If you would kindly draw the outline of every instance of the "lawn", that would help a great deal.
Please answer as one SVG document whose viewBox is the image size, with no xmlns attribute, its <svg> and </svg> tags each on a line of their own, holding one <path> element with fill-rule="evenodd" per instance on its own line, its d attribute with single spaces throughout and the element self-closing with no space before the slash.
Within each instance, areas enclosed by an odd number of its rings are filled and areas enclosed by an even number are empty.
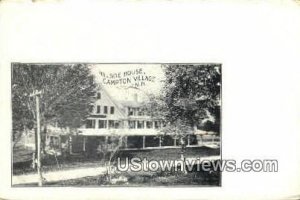
<svg viewBox="0 0 300 200">
<path fill-rule="evenodd" d="M 171 174 L 167 175 L 158 173 L 141 174 L 137 175 L 132 173 L 123 173 L 120 175 L 113 177 L 112 181 L 115 181 L 112 183 L 107 181 L 105 175 L 98 176 L 94 177 L 86 177 L 78 179 L 69 180 L 47 183 L 46 182 L 46 186 L 73 186 L 88 187 L 95 186 L 93 187 L 102 186 L 128 186 L 133 187 L 140 186 L 138 187 L 147 186 L 182 186 L 186 185 L 191 186 L 220 186 L 220 172 L 216 172 L 213 174 L 206 172 L 190 172 L 186 174 Z"/>
<path fill-rule="evenodd" d="M 120 186 L 133 187 L 139 187 L 146 186 L 148 187 L 165 186 L 221 186 L 221 171 L 212 171 L 206 172 L 193 170 L 186 173 L 181 172 L 169 171 L 165 172 L 159 170 L 154 172 L 148 171 L 144 171 L 134 172 L 130 171 L 124 172 L 118 172 L 112 175 L 112 177 L 109 182 L 106 174 L 96 176 L 79 178 L 77 179 L 66 180 L 51 182 L 46 182 L 43 186 L 55 186 L 62 187 L 66 186 L 87 187 L 97 187 L 102 186 L 106 187 L 109 186 L 116 187 Z M 26 185 L 17 185 L 20 186 L 37 186 L 37 184 L 28 184 Z"/>
<path fill-rule="evenodd" d="M 159 186 L 170 185 L 174 186 L 179 185 L 213 185 L 217 186 L 220 185 L 220 172 L 202 172 L 192 171 L 185 174 L 181 172 L 174 172 L 166 173 L 159 170 L 155 172 L 147 172 L 143 171 L 139 172 L 134 172 L 130 171 L 126 172 L 120 172 L 113 175 L 112 179 L 113 183 L 107 181 L 107 175 L 102 175 L 94 177 L 86 177 L 77 179 L 46 183 L 46 186 L 97 186 L 101 185 L 106 186 Z M 100 157 L 88 158 L 84 156 L 80 156 L 64 158 L 60 157 L 58 158 L 59 166 L 57 164 L 54 156 L 48 156 L 43 162 L 43 166 L 42 168 L 43 172 L 69 169 L 95 167 L 104 166 L 104 160 Z M 160 149 L 138 150 L 133 150 L 119 151 L 114 158 L 122 158 L 120 159 L 137 157 L 142 159 L 146 157 L 148 161 L 153 160 L 179 160 L 180 158 L 181 148 L 175 148 L 171 149 Z M 215 149 L 207 147 L 192 147 L 186 148 L 185 155 L 186 158 L 195 158 L 220 155 L 220 149 Z M 14 167 L 14 174 L 16 175 L 20 174 L 35 173 L 33 169 L 29 167 Z"/>
</svg>

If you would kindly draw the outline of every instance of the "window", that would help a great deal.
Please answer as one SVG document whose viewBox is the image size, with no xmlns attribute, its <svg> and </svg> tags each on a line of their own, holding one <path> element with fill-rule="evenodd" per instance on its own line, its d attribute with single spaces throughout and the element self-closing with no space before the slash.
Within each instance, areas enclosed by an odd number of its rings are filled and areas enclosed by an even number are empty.
<svg viewBox="0 0 300 200">
<path fill-rule="evenodd" d="M 137 122 L 133 121 L 129 121 L 129 129 L 135 129 L 135 123 Z"/>
<path fill-rule="evenodd" d="M 135 108 L 129 107 L 128 110 L 128 115 L 131 116 L 136 116 L 137 114 L 137 108 Z"/>
<path fill-rule="evenodd" d="M 55 148 L 59 148 L 60 143 L 59 142 L 59 138 L 55 136 L 50 136 L 50 145 L 49 143 L 50 147 Z"/>
<path fill-rule="evenodd" d="M 159 129 L 161 125 L 159 121 L 155 121 L 155 129 Z"/>
<path fill-rule="evenodd" d="M 108 122 L 108 126 L 109 128 L 118 129 L 120 126 L 120 121 L 114 120 L 109 120 Z"/>
<path fill-rule="evenodd" d="M 146 124 L 146 126 L 148 129 L 153 128 L 153 123 L 151 121 L 147 121 Z"/>
<path fill-rule="evenodd" d="M 143 129 L 144 127 L 144 121 L 137 121 L 137 128 L 139 129 Z"/>
<path fill-rule="evenodd" d="M 99 120 L 98 123 L 98 128 L 100 129 L 107 128 L 107 121 L 105 120 Z"/>
<path fill-rule="evenodd" d="M 115 121 L 115 124 L 114 125 L 116 129 L 120 128 L 120 121 Z"/>
<path fill-rule="evenodd" d="M 89 112 L 92 113 L 93 113 L 94 107 L 95 106 L 91 105 L 89 107 Z"/>
<path fill-rule="evenodd" d="M 95 120 L 87 120 L 86 124 L 86 128 L 95 128 Z"/>
<path fill-rule="evenodd" d="M 128 115 L 131 116 L 134 114 L 133 111 L 133 109 L 129 107 L 128 108 Z"/>
<path fill-rule="evenodd" d="M 139 116 L 143 116 L 144 114 L 143 110 L 139 108 L 137 108 L 137 115 Z"/>
<path fill-rule="evenodd" d="M 99 91 L 97 94 L 97 99 L 101 99 L 101 93 Z"/>
<path fill-rule="evenodd" d="M 101 106 L 99 104 L 97 107 L 97 113 L 100 113 L 101 111 Z"/>
<path fill-rule="evenodd" d="M 114 127 L 115 123 L 114 125 L 114 120 L 109 120 L 109 128 L 114 128 Z"/>
<path fill-rule="evenodd" d="M 108 107 L 106 106 L 104 106 L 104 114 L 107 114 L 108 112 Z"/>
<path fill-rule="evenodd" d="M 112 107 L 114 106 L 110 107 L 110 114 L 114 114 L 114 107 Z"/>
<path fill-rule="evenodd" d="M 137 116 L 138 108 L 133 108 L 133 115 L 136 116 Z"/>
</svg>

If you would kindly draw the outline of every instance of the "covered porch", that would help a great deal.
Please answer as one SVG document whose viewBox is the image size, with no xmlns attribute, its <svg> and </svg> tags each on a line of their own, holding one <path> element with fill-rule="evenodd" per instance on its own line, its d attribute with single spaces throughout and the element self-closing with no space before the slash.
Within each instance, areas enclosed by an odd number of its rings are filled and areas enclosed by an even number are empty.
<svg viewBox="0 0 300 200">
<path fill-rule="evenodd" d="M 102 131 L 90 129 L 82 130 L 75 136 L 71 136 L 71 147 L 70 154 L 79 153 L 84 153 L 88 155 L 98 154 L 105 151 L 107 152 L 116 150 L 116 148 L 123 151 L 130 150 L 141 150 L 154 149 L 177 148 L 181 148 L 182 141 L 186 147 L 197 147 L 214 144 L 218 148 L 220 139 L 215 133 L 195 134 L 190 134 L 180 140 L 180 138 L 173 135 L 166 135 L 161 133 L 157 130 L 152 129 L 151 131 L 139 130 L 121 129 L 123 130 L 110 130 Z"/>
</svg>

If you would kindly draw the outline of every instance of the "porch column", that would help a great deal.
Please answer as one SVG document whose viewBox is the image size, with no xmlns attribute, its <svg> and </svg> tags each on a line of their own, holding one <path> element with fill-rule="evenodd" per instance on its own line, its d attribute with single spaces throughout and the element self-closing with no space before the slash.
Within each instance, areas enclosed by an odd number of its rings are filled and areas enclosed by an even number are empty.
<svg viewBox="0 0 300 200">
<path fill-rule="evenodd" d="M 95 129 L 98 129 L 99 125 L 97 124 L 99 124 L 99 120 L 95 119 Z"/>
<path fill-rule="evenodd" d="M 108 140 L 108 136 L 105 136 L 105 146 L 107 146 Z"/>
<path fill-rule="evenodd" d="M 128 136 L 126 136 L 124 137 L 125 143 L 125 147 L 127 150 L 128 142 L 127 144 L 128 140 Z"/>
<path fill-rule="evenodd" d="M 83 150 L 85 153 L 86 149 L 86 138 L 87 137 L 83 136 Z"/>
<path fill-rule="evenodd" d="M 191 145 L 190 144 L 190 135 L 188 135 L 187 142 L 188 142 L 187 146 Z"/>
<path fill-rule="evenodd" d="M 61 136 L 58 136 L 59 140 L 59 148 L 61 152 L 62 149 L 62 145 Z"/>
<path fill-rule="evenodd" d="M 159 136 L 159 147 L 163 146 L 161 145 L 162 143 L 161 136 Z"/>
<path fill-rule="evenodd" d="M 138 121 L 135 120 L 134 123 L 134 124 L 135 127 L 133 128 L 137 129 L 137 125 Z"/>
<path fill-rule="evenodd" d="M 145 136 L 143 136 L 143 150 L 145 147 Z"/>
<path fill-rule="evenodd" d="M 69 136 L 69 153 L 72 154 L 72 136 Z"/>
<path fill-rule="evenodd" d="M 176 146 L 176 138 L 174 138 L 174 146 Z"/>
</svg>

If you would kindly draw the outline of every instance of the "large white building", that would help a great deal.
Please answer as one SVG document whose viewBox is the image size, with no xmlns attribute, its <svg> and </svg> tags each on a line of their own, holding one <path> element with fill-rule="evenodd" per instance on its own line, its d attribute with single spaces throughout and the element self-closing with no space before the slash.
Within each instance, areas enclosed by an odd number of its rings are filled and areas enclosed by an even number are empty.
<svg viewBox="0 0 300 200">
<path fill-rule="evenodd" d="M 113 150 L 117 144 L 119 148 L 125 150 L 130 149 L 134 149 L 138 150 L 142 149 L 159 148 L 180 148 L 179 139 L 170 135 L 165 135 L 161 130 L 163 123 L 161 119 L 154 117 L 150 117 L 143 108 L 144 102 L 140 99 L 146 99 L 140 95 L 142 95 L 139 90 L 131 89 L 125 91 L 124 100 L 120 101 L 116 101 L 102 85 L 96 94 L 96 101 L 90 108 L 90 115 L 85 124 L 70 136 L 70 130 L 64 129 L 53 128 L 49 130 L 49 134 L 47 138 L 48 143 L 57 148 L 64 149 L 73 154 L 85 153 L 88 155 L 93 155 L 104 150 Z M 187 146 L 199 146 L 204 142 L 203 136 L 211 139 L 215 137 L 213 132 L 206 132 L 195 129 L 194 133 L 190 134 L 185 140 Z"/>
</svg>

